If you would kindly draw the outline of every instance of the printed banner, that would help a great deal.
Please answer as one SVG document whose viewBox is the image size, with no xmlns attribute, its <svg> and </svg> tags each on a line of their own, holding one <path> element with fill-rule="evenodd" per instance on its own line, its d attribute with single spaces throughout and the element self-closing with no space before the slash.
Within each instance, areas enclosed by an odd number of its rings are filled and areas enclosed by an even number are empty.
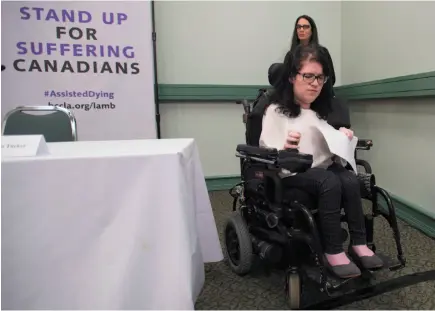
<svg viewBox="0 0 435 311">
<path fill-rule="evenodd" d="M 1 45 L 2 58 L 1 87 L 1 108 L 2 120 L 8 111 L 19 106 L 33 106 L 56 105 L 71 110 L 76 117 L 79 140 L 108 140 L 156 138 L 156 131 L 154 97 L 154 75 L 151 14 L 151 1 L 2 1 L 1 24 L 2 28 Z"/>
</svg>

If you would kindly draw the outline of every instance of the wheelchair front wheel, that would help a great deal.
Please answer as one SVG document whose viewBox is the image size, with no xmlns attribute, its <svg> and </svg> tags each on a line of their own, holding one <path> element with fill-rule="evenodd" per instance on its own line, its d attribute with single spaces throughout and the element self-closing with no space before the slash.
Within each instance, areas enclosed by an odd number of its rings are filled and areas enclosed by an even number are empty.
<svg viewBox="0 0 435 311">
<path fill-rule="evenodd" d="M 292 310 L 297 310 L 300 308 L 301 300 L 301 281 L 299 273 L 295 272 L 289 272 L 286 279 L 286 296 L 288 305 L 291 311 Z"/>
<path fill-rule="evenodd" d="M 252 246 L 252 240 L 246 223 L 242 216 L 239 212 L 234 212 L 228 220 L 225 226 L 224 238 L 225 242 L 225 247 L 224 251 L 229 264 L 232 271 L 239 275 L 245 275 L 250 272 L 253 264 L 254 258 Z"/>
</svg>

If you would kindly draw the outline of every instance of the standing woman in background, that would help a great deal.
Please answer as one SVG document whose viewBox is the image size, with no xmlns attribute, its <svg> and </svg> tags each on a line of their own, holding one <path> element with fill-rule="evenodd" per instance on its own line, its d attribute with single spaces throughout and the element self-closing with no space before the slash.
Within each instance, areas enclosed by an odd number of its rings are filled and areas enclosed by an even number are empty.
<svg viewBox="0 0 435 311">
<path fill-rule="evenodd" d="M 313 43 L 319 45 L 319 41 L 317 27 L 314 21 L 311 17 L 306 15 L 302 15 L 297 18 L 295 23 L 291 45 L 290 51 L 286 54 L 284 64 L 299 44 L 307 45 Z M 328 59 L 328 62 L 330 75 L 329 79 L 331 88 L 334 86 L 336 78 L 332 59 L 329 52 L 326 47 L 321 46 Z M 332 93 L 335 98 L 333 89 L 332 88 Z"/>
</svg>

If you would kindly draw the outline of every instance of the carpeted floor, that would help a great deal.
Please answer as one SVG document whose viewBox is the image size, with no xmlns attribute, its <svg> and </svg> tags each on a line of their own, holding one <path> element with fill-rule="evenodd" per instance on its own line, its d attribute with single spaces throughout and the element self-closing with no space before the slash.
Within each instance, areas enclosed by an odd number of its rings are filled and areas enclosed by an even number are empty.
<svg viewBox="0 0 435 311">
<path fill-rule="evenodd" d="M 272 273 L 272 275 L 261 274 L 248 275 L 244 277 L 240 277 L 231 272 L 226 263 L 223 261 L 206 265 L 206 280 L 203 290 L 196 303 L 196 309 L 203 310 L 216 309 L 235 310 L 258 309 L 262 310 L 279 309 L 288 309 L 283 291 L 284 277 L 283 273 Z M 417 309 L 431 310 L 435 309 L 435 282 L 418 283 L 418 285 L 395 291 L 365 300 L 353 303 L 342 308 L 355 310 L 372 309 Z M 399 224 L 401 230 L 402 242 L 407 260 L 407 267 L 397 272 L 381 271 L 378 276 L 380 280 L 419 271 L 435 269 L 435 241 L 409 226 L 401 220 Z M 213 211 L 223 246 L 222 232 L 224 224 L 232 211 L 232 200 L 227 191 L 210 192 Z M 375 233 L 377 248 L 384 253 L 394 255 L 395 249 L 392 234 L 387 222 L 379 217 L 375 225 Z"/>
</svg>

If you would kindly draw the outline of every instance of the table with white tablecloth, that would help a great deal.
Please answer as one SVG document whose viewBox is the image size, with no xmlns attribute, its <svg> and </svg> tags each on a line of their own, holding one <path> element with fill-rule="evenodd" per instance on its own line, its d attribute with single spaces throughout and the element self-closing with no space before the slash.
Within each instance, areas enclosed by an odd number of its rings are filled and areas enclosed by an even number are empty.
<svg viewBox="0 0 435 311">
<path fill-rule="evenodd" d="M 121 141 L 48 143 L 49 154 L 40 156 L 2 158 L 2 309 L 192 309 L 204 283 L 204 262 L 215 262 L 223 259 L 220 244 L 196 145 L 193 139 L 167 139 L 163 140 L 131 140 Z"/>
</svg>

